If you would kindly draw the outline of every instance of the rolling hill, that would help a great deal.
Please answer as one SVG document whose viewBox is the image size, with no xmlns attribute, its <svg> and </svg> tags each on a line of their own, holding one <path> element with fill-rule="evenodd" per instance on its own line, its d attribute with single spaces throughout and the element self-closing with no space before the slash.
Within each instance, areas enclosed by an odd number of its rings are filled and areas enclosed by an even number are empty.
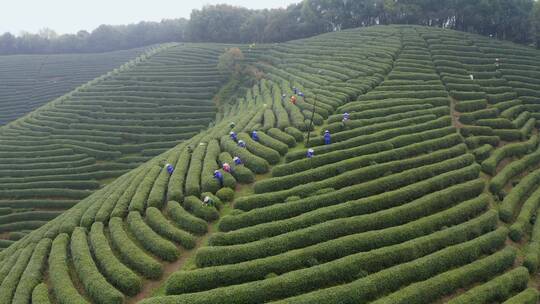
<svg viewBox="0 0 540 304">
<path fill-rule="evenodd" d="M 109 71 L 120 66 L 127 61 L 140 55 L 144 52 L 146 48 L 139 48 L 130 50 L 90 54 L 35 55 L 20 55 L 0 56 L 0 126 L 18 118 L 30 112 L 44 104 Z"/>
<path fill-rule="evenodd" d="M 217 58 L 222 52 L 219 46 L 199 46 L 166 45 L 151 50 L 116 70 L 90 82 L 0 129 L 0 206 L 2 213 L 0 232 L 19 232 L 37 228 L 94 191 L 111 179 L 123 174 L 156 155 L 195 135 L 215 118 L 216 110 L 212 99 L 224 78 L 217 71 Z M 8 236 L 13 240 L 21 236 L 17 234 Z"/>
<path fill-rule="evenodd" d="M 540 111 L 540 51 L 461 32 L 414 26 L 376 26 L 321 35 L 317 37 L 264 47 L 253 63 L 265 76 L 232 105 L 226 106 L 213 127 L 188 135 L 182 143 L 159 148 L 172 147 L 82 199 L 69 210 L 25 236 L 0 253 L 0 299 L 8 303 L 226 303 L 537 303 L 537 274 L 540 255 L 540 209 L 540 156 L 537 122 Z M 162 58 L 190 48 L 190 56 L 219 53 L 219 45 L 165 45 L 134 67 L 84 87 L 67 97 L 68 113 L 95 115 L 74 134 L 82 137 L 82 130 L 111 134 L 99 126 L 131 112 L 139 98 L 114 103 L 117 113 L 101 103 L 88 105 L 83 101 L 108 87 L 107 96 L 118 96 L 131 84 L 123 82 L 151 77 L 166 79 L 184 69 L 187 78 L 211 69 L 179 62 L 175 68 L 150 70 L 148 63 L 157 62 L 170 66 L 173 61 Z M 12 154 L 23 146 L 25 137 L 44 137 L 35 120 L 50 113 L 62 113 L 64 103 L 55 102 L 0 130 L 4 136 L 13 136 Z M 20 216 L 21 224 L 33 222 L 20 211 L 0 218 Z M 228 134 L 234 130 L 247 146 L 241 148 Z M 302 92 L 296 103 L 288 101 L 295 89 Z M 212 176 L 217 169 L 223 174 L 223 186 Z M 223 163 L 233 164 L 231 173 L 221 170 Z M 325 143 L 324 130 L 330 131 L 331 143 Z M 175 167 L 171 175 L 164 166 L 167 162 Z M 240 157 L 243 163 L 235 166 L 232 157 Z M 208 196 L 214 202 L 206 205 L 202 199 Z M 313 149 L 313 157 L 306 157 L 307 149 Z M 51 146 L 56 134 L 49 133 Z M 140 88 L 141 96 L 151 90 Z M 257 141 L 250 132 L 257 130 Z"/>
</svg>

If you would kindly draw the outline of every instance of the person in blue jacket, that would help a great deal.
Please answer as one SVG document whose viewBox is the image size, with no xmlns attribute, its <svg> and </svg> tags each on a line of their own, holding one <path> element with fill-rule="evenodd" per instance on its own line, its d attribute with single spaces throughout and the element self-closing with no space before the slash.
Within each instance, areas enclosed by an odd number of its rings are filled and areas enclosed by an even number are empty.
<svg viewBox="0 0 540 304">
<path fill-rule="evenodd" d="M 167 163 L 165 166 L 166 169 L 169 175 L 170 175 L 174 172 L 174 168 L 171 164 Z"/>
<path fill-rule="evenodd" d="M 246 143 L 242 140 L 239 140 L 238 142 L 238 146 L 242 148 L 245 148 L 246 147 Z"/>
<path fill-rule="evenodd" d="M 343 112 L 343 117 L 342 122 L 344 122 L 344 123 L 349 120 L 350 116 L 351 115 L 347 112 L 345 112 L 344 114 Z"/>
<path fill-rule="evenodd" d="M 314 150 L 310 148 L 310 149 L 307 150 L 307 152 L 306 157 L 308 158 L 312 158 L 314 155 Z"/>
<path fill-rule="evenodd" d="M 236 155 L 233 159 L 234 164 L 236 165 L 240 165 L 242 164 L 242 160 L 237 156 Z"/>
<path fill-rule="evenodd" d="M 234 132 L 232 130 L 229 134 L 231 139 L 236 142 L 238 142 L 237 134 Z"/>
<path fill-rule="evenodd" d="M 251 137 L 253 140 L 258 142 L 259 141 L 259 137 L 258 136 L 257 131 L 252 131 Z"/>
<path fill-rule="evenodd" d="M 327 145 L 331 144 L 331 136 L 329 130 L 325 130 L 324 135 L 324 141 L 325 145 Z"/>
<path fill-rule="evenodd" d="M 214 178 L 217 179 L 220 185 L 220 187 L 223 187 L 223 182 L 224 182 L 223 178 L 223 174 L 218 170 L 215 170 L 214 173 Z"/>
</svg>

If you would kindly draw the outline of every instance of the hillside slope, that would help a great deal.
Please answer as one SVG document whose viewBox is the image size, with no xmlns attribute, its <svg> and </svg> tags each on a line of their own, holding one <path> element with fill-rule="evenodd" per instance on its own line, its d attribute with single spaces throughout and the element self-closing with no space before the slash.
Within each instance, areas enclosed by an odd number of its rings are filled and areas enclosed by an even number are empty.
<svg viewBox="0 0 540 304">
<path fill-rule="evenodd" d="M 215 119 L 216 110 L 212 99 L 224 79 L 216 69 L 218 57 L 223 51 L 224 46 L 214 45 L 164 45 L 148 52 L 121 67 L 86 84 L 27 115 L 0 128 L 0 220 L 0 233 L 35 229 L 101 187 L 111 179 L 120 176 L 143 162 L 193 136 Z M 12 239 L 20 238 L 20 234 L 5 235 Z"/>
<path fill-rule="evenodd" d="M 537 303 L 536 276 L 540 254 L 540 224 L 534 220 L 539 212 L 540 161 L 537 130 L 540 52 L 458 32 L 407 26 L 387 26 L 344 31 L 278 45 L 268 49 L 257 64 L 266 76 L 234 106 L 226 110 L 223 119 L 216 125 L 124 175 L 0 253 L 0 298 L 15 303 L 132 303 L 147 298 L 140 303 L 434 303 Z M 213 172 L 239 155 L 244 164 L 233 166 L 232 174 L 223 171 L 223 188 L 213 177 Z M 288 102 L 294 87 L 306 94 L 295 104 Z M 247 146 L 241 148 L 227 135 L 232 129 Z M 309 130 L 312 116 L 316 124 L 308 142 L 301 130 Z M 324 144 L 323 130 L 331 131 L 331 143 Z M 164 163 L 175 164 L 172 176 L 163 168 Z M 206 196 L 213 197 L 214 206 L 207 206 L 201 201 Z M 252 130 L 258 130 L 258 142 L 249 137 Z M 306 149 L 312 148 L 315 156 L 306 159 Z"/>
<path fill-rule="evenodd" d="M 0 56 L 0 126 L 18 118 L 30 112 L 44 104 L 109 71 L 138 56 L 144 52 L 146 48 L 138 48 L 129 50 L 92 54 L 31 55 L 22 55 Z"/>
</svg>

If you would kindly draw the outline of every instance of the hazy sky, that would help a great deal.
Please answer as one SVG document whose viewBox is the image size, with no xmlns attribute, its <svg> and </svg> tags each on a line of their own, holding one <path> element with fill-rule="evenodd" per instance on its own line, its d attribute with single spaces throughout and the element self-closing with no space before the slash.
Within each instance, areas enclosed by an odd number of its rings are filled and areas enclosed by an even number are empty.
<svg viewBox="0 0 540 304">
<path fill-rule="evenodd" d="M 0 11 L 0 34 L 7 31 L 18 34 L 22 31 L 36 32 L 40 29 L 47 27 L 52 29 L 59 33 L 74 33 L 82 29 L 90 31 L 102 24 L 122 24 L 135 23 L 141 21 L 159 21 L 165 18 L 189 17 L 191 10 L 195 8 L 200 8 L 206 4 L 226 3 L 251 8 L 272 8 L 285 7 L 289 4 L 300 2 L 300 0 L 2 0 L 2 5 Z"/>
</svg>

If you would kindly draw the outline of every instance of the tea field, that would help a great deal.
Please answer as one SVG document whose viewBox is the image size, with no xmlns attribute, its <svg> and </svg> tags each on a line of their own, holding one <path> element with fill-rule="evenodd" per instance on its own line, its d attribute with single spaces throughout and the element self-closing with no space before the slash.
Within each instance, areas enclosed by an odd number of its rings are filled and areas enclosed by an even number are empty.
<svg viewBox="0 0 540 304">
<path fill-rule="evenodd" d="M 540 249 L 540 158 L 538 124 L 540 117 L 540 51 L 467 33 L 415 26 L 378 26 L 332 33 L 285 43 L 255 47 L 249 61 L 265 75 L 243 96 L 218 110 L 211 100 L 226 80 L 216 70 L 217 59 L 225 47 L 215 44 L 161 45 L 117 70 L 91 82 L 0 129 L 0 197 L 2 230 L 8 237 L 0 254 L 0 298 L 3 303 L 141 303 L 147 304 L 222 303 L 537 303 Z M 213 177 L 217 169 L 223 181 Z"/>
</svg>

